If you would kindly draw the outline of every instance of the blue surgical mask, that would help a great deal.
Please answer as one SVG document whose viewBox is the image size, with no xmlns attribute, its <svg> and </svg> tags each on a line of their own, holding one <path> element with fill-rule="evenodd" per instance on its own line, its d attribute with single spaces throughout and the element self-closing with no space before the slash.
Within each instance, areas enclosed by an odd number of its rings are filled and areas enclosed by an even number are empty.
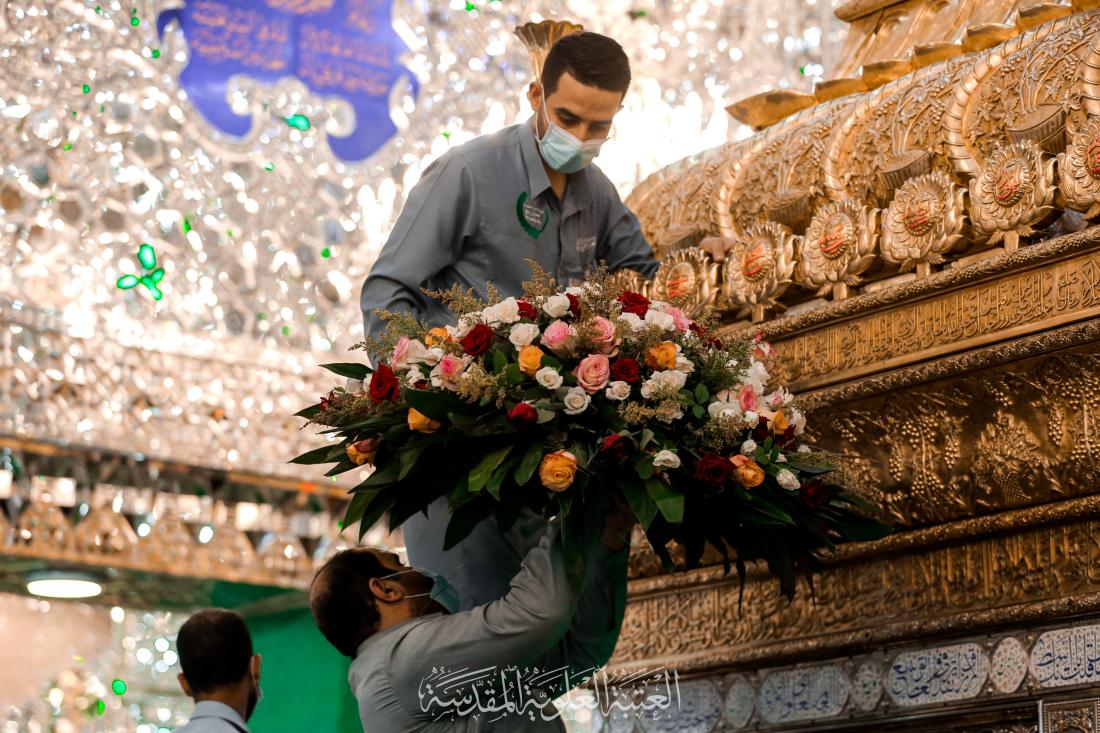
<svg viewBox="0 0 1100 733">
<path fill-rule="evenodd" d="M 457 613 L 459 606 L 459 597 L 458 592 L 445 577 L 426 569 L 418 568 L 412 568 L 381 577 L 384 579 L 411 572 L 417 572 L 433 581 L 432 590 L 428 593 L 409 595 L 404 598 L 413 598 L 429 596 L 451 614 Z"/>
<path fill-rule="evenodd" d="M 599 153 L 606 139 L 595 139 L 582 142 L 550 120 L 546 108 L 545 96 L 543 95 L 541 109 L 545 114 L 548 126 L 546 132 L 538 143 L 543 159 L 552 169 L 567 174 L 576 173 L 588 165 Z"/>
</svg>

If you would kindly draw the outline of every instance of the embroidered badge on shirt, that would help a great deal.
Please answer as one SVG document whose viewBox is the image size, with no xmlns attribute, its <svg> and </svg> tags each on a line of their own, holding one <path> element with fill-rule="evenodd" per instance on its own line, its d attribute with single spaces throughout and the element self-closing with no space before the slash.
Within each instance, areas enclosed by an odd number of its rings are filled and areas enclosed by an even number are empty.
<svg viewBox="0 0 1100 733">
<path fill-rule="evenodd" d="M 527 192 L 522 192 L 517 200 L 516 207 L 517 217 L 525 232 L 533 239 L 537 239 L 547 226 L 549 217 L 544 209 L 529 201 Z"/>
<path fill-rule="evenodd" d="M 579 257 L 582 261 L 586 259 L 595 248 L 596 244 L 596 237 L 579 237 L 576 241 L 576 247 Z"/>
</svg>

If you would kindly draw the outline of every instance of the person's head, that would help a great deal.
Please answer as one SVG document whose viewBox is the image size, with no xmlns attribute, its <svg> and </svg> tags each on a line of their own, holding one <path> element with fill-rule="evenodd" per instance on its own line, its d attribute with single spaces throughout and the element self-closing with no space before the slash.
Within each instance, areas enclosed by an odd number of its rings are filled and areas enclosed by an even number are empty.
<svg viewBox="0 0 1100 733">
<path fill-rule="evenodd" d="M 309 592 L 310 607 L 318 628 L 328 641 L 343 655 L 354 658 L 360 645 L 369 637 L 380 630 L 425 614 L 446 610 L 430 596 L 435 581 L 416 569 L 402 564 L 397 554 L 376 548 L 354 548 L 339 552 L 323 565 L 312 581 Z"/>
<path fill-rule="evenodd" d="M 252 715 L 261 693 L 259 688 L 261 657 L 253 652 L 251 636 L 245 621 L 238 613 L 222 609 L 206 609 L 191 616 L 180 628 L 177 639 L 177 651 L 182 671 L 177 677 L 184 693 L 197 701 L 218 700 L 238 709 L 245 721 Z"/>
<path fill-rule="evenodd" d="M 565 36 L 556 42 L 546 57 L 540 79 L 531 83 L 528 90 L 528 98 L 535 112 L 536 130 L 541 140 L 551 122 L 581 141 L 598 140 L 608 137 L 614 116 L 620 109 L 631 79 L 629 61 L 623 49 L 615 40 L 593 32 L 581 32 Z"/>
</svg>

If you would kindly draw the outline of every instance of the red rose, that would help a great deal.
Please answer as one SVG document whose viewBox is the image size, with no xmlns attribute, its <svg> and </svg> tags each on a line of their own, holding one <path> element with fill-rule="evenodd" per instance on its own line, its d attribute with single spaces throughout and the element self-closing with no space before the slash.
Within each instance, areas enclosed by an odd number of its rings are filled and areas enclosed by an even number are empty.
<svg viewBox="0 0 1100 733">
<path fill-rule="evenodd" d="M 720 349 L 724 347 L 721 339 L 710 335 L 697 323 L 693 321 L 689 324 L 690 331 L 696 335 L 699 339 L 712 348 Z"/>
<path fill-rule="evenodd" d="M 581 308 L 579 300 L 575 295 L 566 293 L 569 303 L 569 311 L 575 318 L 579 318 L 581 313 Z"/>
<path fill-rule="evenodd" d="M 714 453 L 707 453 L 696 463 L 695 472 L 695 478 L 718 488 L 723 488 L 734 474 L 735 467 L 728 459 Z"/>
<path fill-rule="evenodd" d="M 608 436 L 603 440 L 600 447 L 600 451 L 607 454 L 610 459 L 616 462 L 620 461 L 627 456 L 630 448 L 630 441 L 623 435 L 617 433 Z"/>
<path fill-rule="evenodd" d="M 333 389 L 325 396 L 320 399 L 319 410 L 323 412 L 328 409 L 335 398 L 336 393 Z"/>
<path fill-rule="evenodd" d="M 625 357 L 612 361 L 610 365 L 611 376 L 613 381 L 621 381 L 629 383 L 636 383 L 640 381 L 639 367 L 636 359 Z"/>
<path fill-rule="evenodd" d="M 807 506 L 814 511 L 819 510 L 829 499 L 828 490 L 820 479 L 814 478 L 802 484 L 802 497 Z"/>
<path fill-rule="evenodd" d="M 761 415 L 758 419 L 758 423 L 751 433 L 753 440 L 759 443 L 765 441 L 771 434 L 771 429 L 768 423 L 768 419 Z"/>
<path fill-rule="evenodd" d="M 538 309 L 533 305 L 523 300 L 519 300 L 517 303 L 519 316 L 522 318 L 534 321 L 538 319 Z"/>
<path fill-rule="evenodd" d="M 372 401 L 377 404 L 386 401 L 395 402 L 399 394 L 399 386 L 393 370 L 385 363 L 379 365 L 377 369 L 372 376 L 369 388 L 369 394 Z"/>
<path fill-rule="evenodd" d="M 651 301 L 643 295 L 629 291 L 625 291 L 617 299 L 622 305 L 622 313 L 634 313 L 641 318 L 644 318 L 649 308 Z"/>
<path fill-rule="evenodd" d="M 537 409 L 529 403 L 525 402 L 519 402 L 510 410 L 507 416 L 509 420 L 518 426 L 526 426 L 536 424 L 538 417 Z"/>
<path fill-rule="evenodd" d="M 429 384 L 427 380 L 422 379 L 417 381 L 414 385 L 415 389 L 420 390 L 424 390 L 428 388 Z"/>
<path fill-rule="evenodd" d="M 474 356 L 479 356 L 485 353 L 489 349 L 494 334 L 491 328 L 485 324 L 479 323 L 472 328 L 460 341 L 465 353 Z"/>
</svg>

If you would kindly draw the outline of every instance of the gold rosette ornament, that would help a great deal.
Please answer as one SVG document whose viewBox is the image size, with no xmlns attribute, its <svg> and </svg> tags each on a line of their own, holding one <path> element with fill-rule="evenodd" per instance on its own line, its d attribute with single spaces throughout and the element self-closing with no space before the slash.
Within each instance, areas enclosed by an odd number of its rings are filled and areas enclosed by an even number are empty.
<svg viewBox="0 0 1100 733">
<path fill-rule="evenodd" d="M 724 266 L 722 295 L 733 308 L 751 307 L 753 322 L 762 321 L 766 310 L 777 307 L 776 299 L 790 286 L 795 267 L 795 254 L 796 244 L 800 238 L 792 234 L 788 228 L 776 222 L 763 222 L 749 227 L 742 236 L 737 237 L 737 244 L 727 255 Z"/>
<path fill-rule="evenodd" d="M 1092 117 L 1073 137 L 1066 151 L 1058 155 L 1059 184 L 1067 207 L 1084 213 L 1085 218 L 1092 219 L 1100 215 L 1100 119 Z"/>
<path fill-rule="evenodd" d="M 990 244 L 1004 242 L 1006 251 L 1014 251 L 1018 246 L 1020 237 L 1029 235 L 1056 214 L 1053 204 L 1055 194 L 1054 177 L 1055 159 L 1045 159 L 1035 142 L 1023 141 L 1000 147 L 987 159 L 976 178 L 970 181 L 971 213 L 975 227 L 984 234 L 990 235 Z"/>
<path fill-rule="evenodd" d="M 701 249 L 682 249 L 671 253 L 663 259 L 650 287 L 653 299 L 664 301 L 682 301 L 685 312 L 691 316 L 697 315 L 706 307 L 711 304 L 717 292 L 717 278 L 719 265 L 711 261 L 710 256 Z"/>
<path fill-rule="evenodd" d="M 963 229 L 966 222 L 965 201 L 966 191 L 943 173 L 933 172 L 907 180 L 896 192 L 882 219 L 881 251 L 883 260 L 900 265 L 902 272 L 916 267 L 920 276 L 928 276 L 931 265 L 941 264 L 944 260 L 943 255 L 952 249 L 963 237 Z"/>
<path fill-rule="evenodd" d="M 875 260 L 879 211 L 850 198 L 827 203 L 817 210 L 799 247 L 799 266 L 796 279 L 808 287 L 818 289 L 818 295 L 832 294 L 834 301 L 848 297 L 848 287 L 855 286 L 861 282 L 859 275 L 867 270 Z"/>
</svg>

